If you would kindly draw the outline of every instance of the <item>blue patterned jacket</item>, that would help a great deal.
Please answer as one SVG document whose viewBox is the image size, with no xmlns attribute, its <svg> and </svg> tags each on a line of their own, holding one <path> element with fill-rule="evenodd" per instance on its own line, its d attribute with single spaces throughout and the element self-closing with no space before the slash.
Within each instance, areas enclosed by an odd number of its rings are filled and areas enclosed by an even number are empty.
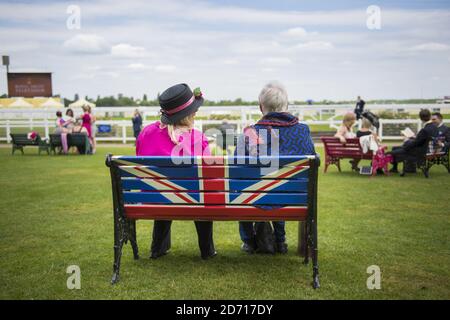
<svg viewBox="0 0 450 320">
<path fill-rule="evenodd" d="M 245 155 L 251 155 L 256 156 L 265 152 L 268 155 L 272 154 L 271 150 L 272 134 L 274 139 L 278 139 L 279 155 L 316 155 L 309 127 L 305 124 L 299 123 L 298 118 L 289 113 L 279 113 L 273 112 L 266 115 L 254 125 L 244 129 L 244 134 L 240 139 L 242 140 L 237 144 L 245 147 Z M 262 209 L 269 210 L 284 206 L 273 206 L 266 205 L 262 206 L 255 206 Z M 260 154 L 263 145 L 265 150 Z M 235 154 L 239 154 L 238 150 Z"/>
<path fill-rule="evenodd" d="M 267 155 L 271 154 L 272 140 L 278 139 L 279 148 L 278 155 L 315 155 L 315 151 L 309 128 L 306 124 L 299 123 L 298 118 L 289 113 L 283 113 L 271 112 L 266 115 L 254 125 L 246 128 L 244 131 L 245 147 L 245 155 L 260 155 L 261 147 L 267 148 Z"/>
</svg>

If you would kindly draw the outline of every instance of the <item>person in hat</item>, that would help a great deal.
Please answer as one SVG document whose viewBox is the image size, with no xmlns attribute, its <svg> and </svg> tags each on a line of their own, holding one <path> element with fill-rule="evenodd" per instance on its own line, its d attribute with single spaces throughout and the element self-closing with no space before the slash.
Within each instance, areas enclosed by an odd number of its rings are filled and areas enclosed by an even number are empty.
<svg viewBox="0 0 450 320">
<path fill-rule="evenodd" d="M 207 139 L 203 133 L 193 128 L 195 115 L 197 111 L 204 101 L 202 94 L 199 88 L 195 89 L 195 95 L 187 84 L 177 84 L 164 91 L 159 97 L 159 101 L 161 108 L 161 118 L 160 120 L 145 127 L 139 135 L 136 144 L 136 154 L 143 156 L 168 156 L 172 155 L 181 156 L 194 156 L 203 155 L 207 156 L 211 155 L 208 145 Z M 153 237 L 151 247 L 151 258 L 155 259 L 166 254 L 171 247 L 170 232 L 172 221 L 161 221 L 155 220 L 153 230 Z M 212 221 L 195 221 L 201 255 L 204 260 L 213 257 L 217 254 L 214 247 L 213 238 L 213 225 Z"/>
</svg>

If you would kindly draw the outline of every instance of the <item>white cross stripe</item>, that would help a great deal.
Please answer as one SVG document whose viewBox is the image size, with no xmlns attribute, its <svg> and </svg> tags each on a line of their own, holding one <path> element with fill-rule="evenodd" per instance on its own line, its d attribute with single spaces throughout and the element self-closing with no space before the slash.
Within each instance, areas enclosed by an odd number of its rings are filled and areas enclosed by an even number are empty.
<svg viewBox="0 0 450 320">
<path fill-rule="evenodd" d="M 168 180 L 167 181 L 167 177 L 155 171 L 149 169 L 145 167 L 141 167 L 139 164 L 122 160 L 115 160 L 122 164 L 127 165 L 119 167 L 123 170 L 130 173 L 135 176 L 142 178 L 154 177 L 156 176 L 164 179 L 163 182 L 156 179 L 144 179 L 139 180 L 153 187 L 157 190 L 166 190 L 181 191 L 186 190 L 185 188 Z M 181 200 L 185 203 L 200 203 L 186 192 L 180 192 L 178 193 L 192 202 L 189 202 L 180 197 L 175 193 L 167 193 L 160 193 L 168 199 L 173 202 L 179 203 L 179 200 Z M 139 166 L 139 170 L 135 169 Z"/>
<path fill-rule="evenodd" d="M 254 196 L 254 193 L 249 193 L 244 191 L 252 191 L 256 189 L 261 189 L 275 181 L 273 180 L 264 179 L 244 189 L 240 195 L 230 202 L 232 204 L 237 204 L 242 203 L 249 198 Z M 293 170 L 290 174 L 284 178 L 289 178 L 301 172 L 309 169 L 309 167 L 298 167 L 295 171 L 292 167 L 300 165 L 304 160 L 289 163 L 290 167 L 284 167 L 263 177 L 266 178 L 276 178 L 288 172 Z M 288 182 L 290 180 L 278 180 L 278 181 L 263 191 L 272 190 Z M 265 195 L 265 193 L 260 193 L 249 202 L 247 203 L 254 203 Z"/>
</svg>

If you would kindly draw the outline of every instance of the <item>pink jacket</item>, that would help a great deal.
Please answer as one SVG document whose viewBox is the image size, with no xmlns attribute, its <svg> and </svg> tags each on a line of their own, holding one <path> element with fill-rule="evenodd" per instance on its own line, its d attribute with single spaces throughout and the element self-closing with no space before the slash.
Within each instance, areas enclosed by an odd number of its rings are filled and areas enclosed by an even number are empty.
<svg viewBox="0 0 450 320">
<path fill-rule="evenodd" d="M 177 145 L 172 142 L 169 136 L 167 127 L 161 129 L 159 120 L 156 122 L 145 127 L 138 136 L 136 144 L 136 155 L 149 156 L 189 156 L 193 155 L 196 156 L 200 155 L 209 156 L 211 155 L 206 136 L 201 132 L 193 128 L 190 132 L 184 132 L 179 138 L 179 144 Z"/>
</svg>

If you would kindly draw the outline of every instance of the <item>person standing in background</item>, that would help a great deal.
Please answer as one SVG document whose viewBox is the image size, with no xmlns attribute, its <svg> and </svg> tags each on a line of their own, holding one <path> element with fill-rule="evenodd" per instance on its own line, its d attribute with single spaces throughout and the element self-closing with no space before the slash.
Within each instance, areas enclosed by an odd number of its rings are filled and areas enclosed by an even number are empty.
<svg viewBox="0 0 450 320">
<path fill-rule="evenodd" d="M 361 119 L 362 115 L 362 114 L 364 111 L 365 101 L 360 98 L 362 97 L 358 96 L 354 112 L 356 114 L 356 118 L 357 120 Z"/>
<path fill-rule="evenodd" d="M 82 105 L 83 115 L 78 118 L 81 119 L 82 123 L 82 127 L 85 128 L 88 134 L 88 136 L 89 142 L 91 146 L 91 150 L 93 150 L 94 146 L 93 145 L 92 130 L 91 121 L 92 123 L 92 118 L 90 114 L 90 107 L 87 105 Z"/>
<path fill-rule="evenodd" d="M 92 111 L 91 107 L 88 104 L 87 109 L 88 107 L 88 112 L 90 116 L 91 122 L 91 144 L 92 148 L 91 150 L 92 154 L 95 154 L 96 150 L 96 140 L 95 138 L 97 130 L 95 123 L 96 121 L 96 117 L 92 114 L 91 110 Z"/>
<path fill-rule="evenodd" d="M 137 108 L 134 112 L 133 118 L 132 119 L 134 136 L 137 142 L 137 139 L 142 129 L 142 126 L 143 122 L 142 117 L 138 109 Z"/>
</svg>

